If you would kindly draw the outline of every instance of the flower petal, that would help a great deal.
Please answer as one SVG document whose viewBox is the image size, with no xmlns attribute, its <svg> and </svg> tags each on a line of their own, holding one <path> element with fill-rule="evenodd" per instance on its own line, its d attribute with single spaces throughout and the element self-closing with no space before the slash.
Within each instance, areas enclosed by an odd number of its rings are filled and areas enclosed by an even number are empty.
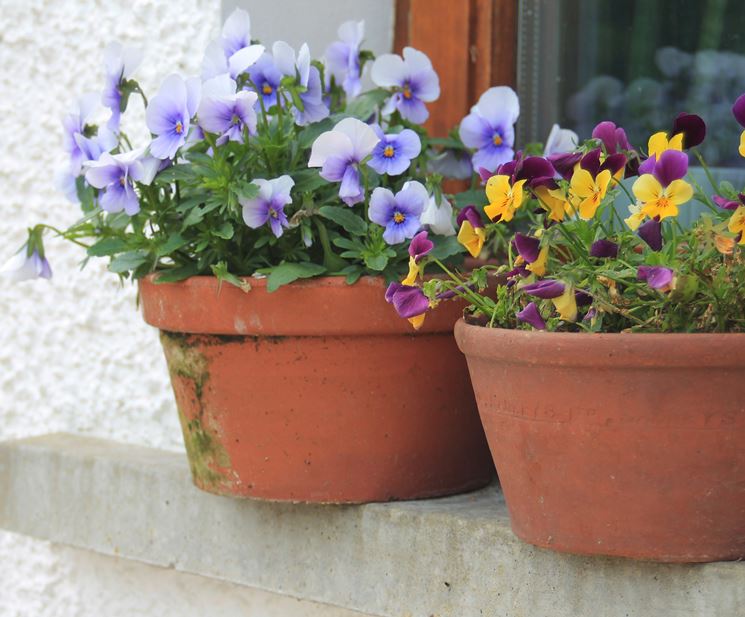
<svg viewBox="0 0 745 617">
<path fill-rule="evenodd" d="M 388 88 L 402 85 L 407 76 L 407 69 L 402 58 L 395 54 L 383 54 L 376 59 L 371 70 L 371 77 L 373 82 L 380 87 Z"/>
</svg>

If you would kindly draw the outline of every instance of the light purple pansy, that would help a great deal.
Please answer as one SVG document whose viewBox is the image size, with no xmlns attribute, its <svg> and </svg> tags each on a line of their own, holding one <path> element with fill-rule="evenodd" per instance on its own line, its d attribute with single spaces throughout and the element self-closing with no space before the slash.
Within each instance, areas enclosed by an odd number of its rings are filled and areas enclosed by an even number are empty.
<svg viewBox="0 0 745 617">
<path fill-rule="evenodd" d="M 259 188 L 259 193 L 256 198 L 248 200 L 240 200 L 243 210 L 243 220 L 250 227 L 256 229 L 268 223 L 275 238 L 283 235 L 283 229 L 289 226 L 288 220 L 283 208 L 292 201 L 290 193 L 294 183 L 293 179 L 287 174 L 271 180 L 259 179 L 252 180 Z"/>
<path fill-rule="evenodd" d="M 324 101 L 320 74 L 317 68 L 311 65 L 309 48 L 307 44 L 302 45 L 296 56 L 295 51 L 291 46 L 282 41 L 276 41 L 272 49 L 275 66 L 283 75 L 295 77 L 298 85 L 306 90 L 298 94 L 304 109 L 293 107 L 293 112 L 297 125 L 304 126 L 327 118 L 330 112 Z"/>
<path fill-rule="evenodd" d="M 370 220 L 385 228 L 383 239 L 391 246 L 413 237 L 421 229 L 421 222 L 420 218 L 429 197 L 425 187 L 417 181 L 411 181 L 404 184 L 402 190 L 395 194 L 386 188 L 378 187 L 374 190 L 370 199 L 369 216 Z"/>
<path fill-rule="evenodd" d="M 663 244 L 663 239 L 661 230 L 662 226 L 661 221 L 656 218 L 652 218 L 639 226 L 637 232 L 640 238 L 645 241 L 650 248 L 655 251 L 661 251 Z"/>
<path fill-rule="evenodd" d="M 250 22 L 249 14 L 244 10 L 236 9 L 225 21 L 220 38 L 211 42 L 208 46 L 202 64 L 202 79 L 207 80 L 228 72 L 233 79 L 243 73 L 261 57 L 265 50 L 263 45 L 251 45 Z"/>
<path fill-rule="evenodd" d="M 332 130 L 322 133 L 313 143 L 308 167 L 321 167 L 320 176 L 330 182 L 341 182 L 339 197 L 350 207 L 364 199 L 364 191 L 360 181 L 359 164 L 370 155 L 380 138 L 370 126 L 355 118 L 344 118 Z"/>
<path fill-rule="evenodd" d="M 218 135 L 216 144 L 220 145 L 228 141 L 244 142 L 244 129 L 253 135 L 256 131 L 257 118 L 254 106 L 259 97 L 255 92 L 245 90 L 237 91 L 237 83 L 226 74 L 209 80 L 203 84 L 201 101 L 198 110 L 198 122 L 203 130 Z"/>
<path fill-rule="evenodd" d="M 423 292 L 419 287 L 404 285 L 397 282 L 392 282 L 388 287 L 385 293 L 385 298 L 387 302 L 392 303 L 399 316 L 403 318 L 412 318 L 424 314 L 429 308 L 429 301 Z"/>
<path fill-rule="evenodd" d="M 382 111 L 387 115 L 397 109 L 403 118 L 413 123 L 420 124 L 426 121 L 429 115 L 425 103 L 437 100 L 440 94 L 439 79 L 428 57 L 422 52 L 410 47 L 405 47 L 403 51 L 403 57 L 393 54 L 385 54 L 378 57 L 372 66 L 371 77 L 374 83 L 381 87 L 394 89 L 394 93 Z"/>
<path fill-rule="evenodd" d="M 537 330 L 545 330 L 546 324 L 539 311 L 538 308 L 534 302 L 530 302 L 520 311 L 516 313 L 516 316 L 519 321 L 530 325 Z"/>
<path fill-rule="evenodd" d="M 96 93 L 87 93 L 81 97 L 70 111 L 62 118 L 63 130 L 63 148 L 68 154 L 70 158 L 70 172 L 75 176 L 79 175 L 82 166 L 86 159 L 82 151 L 78 142 L 78 138 L 84 136 L 85 127 L 88 121 L 95 111 L 99 104 L 100 96 Z"/>
<path fill-rule="evenodd" d="M 148 128 L 157 137 L 151 142 L 150 151 L 153 156 L 160 159 L 169 159 L 174 157 L 178 149 L 185 144 L 191 125 L 191 119 L 195 114 L 199 105 L 201 86 L 199 79 L 195 78 L 186 80 L 174 73 L 165 79 L 158 93 L 150 102 L 146 111 L 146 120 Z"/>
<path fill-rule="evenodd" d="M 134 189 L 134 181 L 148 186 L 152 181 L 161 164 L 161 160 L 151 157 L 144 156 L 144 148 L 113 155 L 105 153 L 96 161 L 88 164 L 85 174 L 86 181 L 93 187 L 104 191 L 99 198 L 99 203 L 102 209 L 111 213 L 115 213 L 123 211 L 130 216 L 137 214 L 140 209 L 139 199 Z"/>
<path fill-rule="evenodd" d="M 578 136 L 573 130 L 562 128 L 557 124 L 553 124 L 550 132 L 545 144 L 543 156 L 545 157 L 555 155 L 570 153 L 576 149 L 579 142 Z"/>
<path fill-rule="evenodd" d="M 373 150 L 371 158 L 367 164 L 380 174 L 399 175 L 405 172 L 411 164 L 412 159 L 416 158 L 421 153 L 421 142 L 417 133 L 410 129 L 404 129 L 398 134 L 384 134 L 381 128 L 377 125 L 373 125 L 373 129 L 380 140 Z"/>
<path fill-rule="evenodd" d="M 654 289 L 664 291 L 669 289 L 673 283 L 674 274 L 673 270 L 669 268 L 660 266 L 639 266 L 637 273 L 638 280 L 646 281 L 649 286 Z"/>
<path fill-rule="evenodd" d="M 0 270 L 0 274 L 5 278 L 11 282 L 19 282 L 41 278 L 48 279 L 52 279 L 52 271 L 48 260 L 40 255 L 38 251 L 34 249 L 29 255 L 28 244 L 23 249 L 11 257 L 3 266 Z"/>
<path fill-rule="evenodd" d="M 592 243 L 589 252 L 590 256 L 598 258 L 616 258 L 618 255 L 619 247 L 616 243 L 607 239 L 599 239 Z"/>
<path fill-rule="evenodd" d="M 543 299 L 550 299 L 558 297 L 562 295 L 566 288 L 564 283 L 558 280 L 544 279 L 537 282 L 526 285 L 522 287 L 522 291 L 529 295 Z"/>
<path fill-rule="evenodd" d="M 118 132 L 120 124 L 122 93 L 121 89 L 123 84 L 132 74 L 142 62 L 142 53 L 138 49 L 122 46 L 118 41 L 108 45 L 104 52 L 105 84 L 101 99 L 102 104 L 111 110 L 111 115 L 107 126 L 113 131 Z"/>
<path fill-rule="evenodd" d="M 364 37 L 364 21 L 347 21 L 340 26 L 337 33 L 340 40 L 333 43 L 325 50 L 325 63 L 329 76 L 333 76 L 337 83 L 341 84 L 348 98 L 353 98 L 359 95 L 361 90 L 361 78 L 359 57 L 361 44 Z"/>
<path fill-rule="evenodd" d="M 514 90 L 505 86 L 492 87 L 482 94 L 477 104 L 471 108 L 470 113 L 460 123 L 459 136 L 466 147 L 477 150 L 471 159 L 475 172 L 482 168 L 494 173 L 500 165 L 511 161 L 514 156 L 514 125 L 519 116 L 520 110 L 519 100 Z"/>
<path fill-rule="evenodd" d="M 249 76 L 257 94 L 261 96 L 264 109 L 267 110 L 276 104 L 277 96 L 277 90 L 280 86 L 283 75 L 275 65 L 272 56 L 268 53 L 264 53 L 248 71 Z"/>
</svg>

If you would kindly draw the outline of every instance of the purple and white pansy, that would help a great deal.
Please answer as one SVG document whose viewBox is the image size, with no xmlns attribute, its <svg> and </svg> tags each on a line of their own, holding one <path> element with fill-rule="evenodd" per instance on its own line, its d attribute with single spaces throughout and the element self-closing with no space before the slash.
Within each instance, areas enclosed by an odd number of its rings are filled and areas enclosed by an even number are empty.
<svg viewBox="0 0 745 617">
<path fill-rule="evenodd" d="M 472 164 L 475 172 L 482 168 L 493 174 L 499 166 L 512 160 L 514 156 L 514 125 L 519 116 L 520 108 L 518 97 L 512 88 L 497 85 L 482 94 L 477 104 L 471 108 L 470 114 L 462 120 L 459 129 L 460 139 L 466 147 L 476 150 L 472 158 Z"/>
<path fill-rule="evenodd" d="M 267 110 L 276 105 L 277 97 L 277 91 L 280 86 L 283 75 L 275 65 L 274 60 L 271 54 L 265 52 L 248 70 L 248 74 L 253 88 L 262 99 L 263 109 Z"/>
<path fill-rule="evenodd" d="M 150 146 L 150 151 L 153 156 L 160 159 L 170 159 L 174 158 L 178 149 L 184 145 L 191 126 L 191 121 L 195 114 L 199 105 L 201 90 L 201 84 L 198 78 L 193 78 L 185 80 L 176 73 L 166 78 L 162 84 L 158 93 L 150 102 L 146 110 L 146 123 L 151 132 L 156 136 Z"/>
<path fill-rule="evenodd" d="M 402 118 L 416 124 L 420 124 L 426 121 L 429 115 L 425 103 L 437 100 L 440 94 L 439 79 L 428 57 L 422 52 L 407 46 L 403 51 L 403 57 L 393 54 L 384 54 L 377 58 L 372 66 L 371 75 L 373 82 L 380 87 L 393 89 L 393 93 L 383 110 L 383 114 L 389 114 L 396 110 L 400 113 Z"/>
<path fill-rule="evenodd" d="M 339 196 L 349 207 L 364 200 L 364 190 L 360 181 L 360 165 L 372 152 L 380 138 L 370 126 L 355 118 L 344 118 L 330 131 L 324 132 L 313 142 L 308 167 L 321 167 L 320 176 L 330 182 L 341 182 Z"/>
<path fill-rule="evenodd" d="M 283 208 L 292 202 L 290 192 L 295 183 L 289 175 L 283 175 L 277 178 L 269 180 L 263 179 L 256 179 L 252 182 L 259 187 L 259 193 L 257 197 L 249 200 L 240 200 L 243 210 L 243 217 L 245 224 L 254 229 L 259 228 L 268 223 L 275 237 L 281 237 L 284 229 L 289 226 L 288 220 Z"/>
<path fill-rule="evenodd" d="M 297 125 L 304 126 L 327 118 L 330 112 L 323 99 L 323 91 L 319 69 L 310 64 L 310 52 L 307 44 L 302 45 L 296 56 L 295 51 L 291 46 L 282 41 L 276 41 L 273 46 L 272 50 L 274 58 L 274 64 L 282 75 L 295 77 L 299 86 L 305 90 L 298 95 L 303 108 L 293 107 L 293 112 Z"/>
<path fill-rule="evenodd" d="M 102 210 L 112 213 L 124 211 L 127 215 L 132 216 L 140 211 L 139 199 L 134 186 L 135 182 L 147 185 L 151 183 L 161 164 L 161 160 L 144 154 L 145 148 L 112 155 L 107 153 L 102 154 L 99 160 L 88 164 L 85 174 L 86 181 L 93 187 L 103 191 L 99 198 L 98 202 Z"/>
<path fill-rule="evenodd" d="M 19 282 L 41 278 L 48 279 L 52 279 L 52 271 L 48 260 L 44 257 L 35 249 L 29 252 L 29 246 L 25 245 L 21 250 L 10 258 L 0 269 L 0 276 L 11 282 Z"/>
<path fill-rule="evenodd" d="M 395 194 L 387 188 L 378 187 L 374 190 L 370 199 L 369 217 L 371 221 L 385 228 L 383 239 L 390 245 L 398 244 L 407 239 L 413 238 L 422 226 L 420 218 L 429 199 L 426 188 L 420 183 L 416 181 L 411 181 L 404 184 L 403 188 Z"/>
<path fill-rule="evenodd" d="M 201 102 L 198 109 L 198 122 L 203 130 L 218 135 L 216 142 L 218 146 L 228 141 L 243 143 L 245 131 L 253 135 L 256 131 L 257 115 L 254 107 L 259 95 L 252 91 L 242 90 L 238 91 L 236 82 L 226 74 L 211 79 L 203 84 Z"/>
<path fill-rule="evenodd" d="M 381 128 L 377 125 L 373 125 L 373 129 L 380 140 L 375 147 L 368 165 L 380 174 L 385 174 L 393 176 L 402 174 L 410 167 L 411 163 L 421 152 L 421 141 L 418 135 L 412 129 L 404 129 L 399 133 L 384 134 Z"/>
<path fill-rule="evenodd" d="M 249 13 L 237 8 L 228 18 L 224 24 L 221 37 L 208 45 L 202 64 L 202 78 L 206 80 L 227 73 L 234 79 L 239 75 L 243 73 L 261 57 L 266 49 L 261 45 L 251 44 L 250 23 Z"/>
<path fill-rule="evenodd" d="M 570 129 L 561 128 L 558 124 L 553 124 L 550 132 L 545 144 L 543 156 L 545 157 L 553 155 L 567 154 L 575 151 L 579 142 L 579 138 L 577 134 Z"/>
<path fill-rule="evenodd" d="M 420 217 L 421 225 L 435 234 L 445 236 L 451 236 L 456 234 L 456 230 L 453 224 L 453 209 L 451 203 L 441 194 L 438 202 L 435 194 L 431 194 Z"/>
<path fill-rule="evenodd" d="M 329 76 L 334 78 L 336 82 L 341 84 L 348 98 L 354 98 L 361 93 L 360 47 L 364 37 L 364 21 L 349 21 L 342 24 L 338 30 L 338 36 L 340 40 L 333 43 L 325 50 L 325 65 Z"/>
<path fill-rule="evenodd" d="M 108 45 L 104 52 L 105 84 L 101 99 L 101 103 L 111 110 L 111 116 L 108 122 L 108 128 L 115 132 L 119 131 L 122 102 L 122 88 L 125 81 L 129 78 L 142 62 L 142 52 L 135 48 L 122 46 L 118 41 Z"/>
</svg>

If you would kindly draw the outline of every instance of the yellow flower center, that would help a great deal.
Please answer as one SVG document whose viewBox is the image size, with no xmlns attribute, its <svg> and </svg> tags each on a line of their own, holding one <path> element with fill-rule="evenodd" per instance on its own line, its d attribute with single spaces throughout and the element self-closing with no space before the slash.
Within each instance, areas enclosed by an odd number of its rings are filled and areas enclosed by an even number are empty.
<svg viewBox="0 0 745 617">
<path fill-rule="evenodd" d="M 502 145 L 503 141 L 502 137 L 499 133 L 495 133 L 492 139 L 493 145 L 498 146 Z"/>
<path fill-rule="evenodd" d="M 412 92 L 409 84 L 407 83 L 403 85 L 402 92 L 404 98 L 409 99 L 413 98 L 412 97 Z"/>
<path fill-rule="evenodd" d="M 271 207 L 270 207 L 268 211 L 270 217 L 276 219 L 278 218 L 278 214 L 277 210 Z"/>
<path fill-rule="evenodd" d="M 175 126 L 175 132 L 178 134 L 182 134 L 184 129 L 181 121 L 178 121 Z"/>
<path fill-rule="evenodd" d="M 121 176 L 119 179 L 119 182 L 121 186 L 124 186 L 126 182 L 125 176 Z"/>
<path fill-rule="evenodd" d="M 387 158 L 391 158 L 393 157 L 395 152 L 393 146 L 387 145 L 389 146 L 386 146 L 383 152 L 383 156 Z"/>
<path fill-rule="evenodd" d="M 662 196 L 657 200 L 657 204 L 660 210 L 664 210 L 670 207 L 671 203 L 670 199 L 666 196 Z"/>
<path fill-rule="evenodd" d="M 406 218 L 404 214 L 398 211 L 394 213 L 393 217 L 393 221 L 398 224 L 400 224 L 404 222 Z"/>
<path fill-rule="evenodd" d="M 268 95 L 272 94 L 273 90 L 273 88 L 267 83 L 265 83 L 262 88 L 262 90 L 263 94 Z"/>
</svg>

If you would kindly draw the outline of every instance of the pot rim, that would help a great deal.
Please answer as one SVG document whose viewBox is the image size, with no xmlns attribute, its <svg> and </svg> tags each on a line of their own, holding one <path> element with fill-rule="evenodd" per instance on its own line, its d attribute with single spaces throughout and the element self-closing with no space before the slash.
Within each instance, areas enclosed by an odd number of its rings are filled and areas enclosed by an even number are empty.
<svg viewBox="0 0 745 617">
<path fill-rule="evenodd" d="M 422 328 L 416 332 L 407 320 L 399 317 L 392 305 L 386 302 L 384 295 L 387 284 L 383 276 L 364 276 L 350 286 L 343 276 L 316 277 L 295 281 L 271 293 L 266 290 L 267 278 L 240 277 L 250 283 L 252 288 L 247 292 L 227 283 L 220 285 L 217 277 L 206 275 L 196 276 L 174 283 L 155 283 L 156 272 L 139 279 L 140 304 L 145 322 L 162 330 L 194 334 L 256 336 L 350 336 L 434 334 L 452 336 L 453 323 L 461 316 L 465 304 L 457 299 L 449 301 L 428 315 Z"/>
<path fill-rule="evenodd" d="M 469 324 L 461 317 L 455 325 L 455 336 L 460 350 L 467 356 L 512 364 L 554 366 L 566 368 L 595 368 L 636 369 L 650 366 L 657 369 L 674 368 L 737 368 L 745 370 L 745 333 L 576 333 L 535 331 L 494 328 Z"/>
</svg>

